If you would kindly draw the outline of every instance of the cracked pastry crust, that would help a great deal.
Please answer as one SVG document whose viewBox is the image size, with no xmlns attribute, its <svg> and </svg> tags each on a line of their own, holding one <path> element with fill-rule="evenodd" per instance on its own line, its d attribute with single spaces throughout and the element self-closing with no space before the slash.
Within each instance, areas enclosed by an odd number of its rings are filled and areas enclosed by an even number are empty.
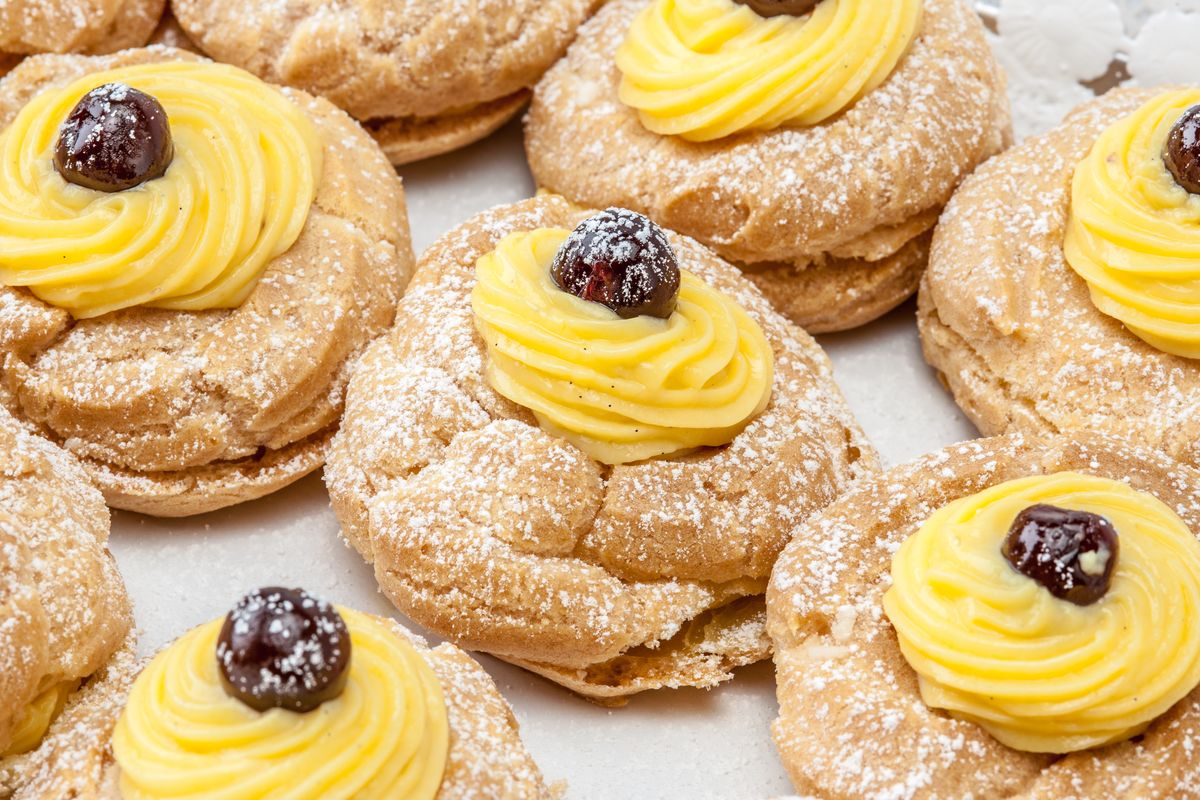
<svg viewBox="0 0 1200 800">
<path fill-rule="evenodd" d="M 485 650 L 601 702 L 618 703 L 634 692 L 666 686 L 710 686 L 730 677 L 730 669 L 768 657 L 761 596 L 774 559 L 800 521 L 838 495 L 852 480 L 877 468 L 877 460 L 833 383 L 828 359 L 812 339 L 782 318 L 737 271 L 694 240 L 668 233 L 681 264 L 735 299 L 762 327 L 774 353 L 776 374 L 771 404 L 729 445 L 678 458 L 607 467 L 539 428 L 531 413 L 494 393 L 484 378 L 486 349 L 475 328 L 470 302 L 475 262 L 509 233 L 546 227 L 573 228 L 589 214 L 551 195 L 485 212 L 448 234 L 426 252 L 392 331 L 368 348 L 351 381 L 345 418 L 330 453 L 325 477 L 346 538 L 371 563 L 384 593 L 411 618 L 473 649 Z"/>
<path fill-rule="evenodd" d="M 518 113 L 528 100 L 528 92 L 549 66 L 561 56 L 580 25 L 598 5 L 600 0 L 482 0 L 470 3 L 448 3 L 431 0 L 351 0 L 334 5 L 316 0 L 291 0 L 249 5 L 241 0 L 172 0 L 173 12 L 190 38 L 211 57 L 246 69 L 273 83 L 291 86 L 325 97 L 366 124 L 395 165 L 450 151 L 488 135 Z"/>
<path fill-rule="evenodd" d="M 392 620 L 383 620 L 400 636 L 407 638 L 430 665 L 440 681 L 447 704 L 450 728 L 450 749 L 437 800 L 465 800 L 483 797 L 519 800 L 550 800 L 558 795 L 544 784 L 542 775 L 521 740 L 516 718 L 490 677 L 470 656 L 447 642 L 433 648 Z M 137 659 L 129 646 L 65 709 L 38 750 L 10 762 L 0 776 L 16 789 L 11 800 L 122 800 L 118 785 L 120 774 L 110 744 L 112 732 L 135 678 L 145 663 Z"/>
<path fill-rule="evenodd" d="M 0 62 L 6 54 L 63 53 L 105 54 L 146 44 L 163 14 L 166 0 L 8 0 L 0 4 Z"/>
<path fill-rule="evenodd" d="M 132 624 L 131 607 L 113 557 L 108 551 L 109 513 L 99 492 L 92 487 L 79 463 L 62 449 L 37 436 L 0 409 L 0 754 L 10 747 L 19 716 L 41 691 L 63 683 L 83 680 L 102 667 L 123 642 Z M 4 769 L 11 760 L 0 757 L 0 797 L 5 793 Z"/>
<path fill-rule="evenodd" d="M 200 51 L 183 30 L 168 8 L 164 13 L 158 25 L 153 32 L 148 42 L 149 45 L 159 45 L 200 54 Z"/>
<path fill-rule="evenodd" d="M 1074 438 L 1010 435 L 951 446 L 865 480 L 803 525 L 778 561 L 767 595 L 768 631 L 774 643 L 780 713 L 772 728 L 780 754 L 798 791 L 831 800 L 899 800 L 960 797 L 1077 800 L 1100 797 L 1200 798 L 1200 689 L 1194 690 L 1150 726 L 1143 738 L 1059 757 L 1016 751 L 1003 746 L 979 726 L 928 708 L 921 700 L 916 675 L 903 656 L 881 605 L 894 550 L 939 507 L 1010 479 L 1069 470 L 1122 481 L 1156 496 L 1180 515 L 1194 533 L 1200 530 L 1200 474 L 1157 452 L 1098 435 L 1080 434 Z"/>
<path fill-rule="evenodd" d="M 1025 142 L 981 167 L 955 195 L 935 233 L 929 266 L 920 291 L 918 320 L 926 359 L 934 366 L 964 412 L 986 435 L 1015 430 L 1035 434 L 1089 430 L 1118 436 L 1161 449 L 1186 464 L 1200 465 L 1200 419 L 1194 410 L 1200 401 L 1200 368 L 1194 360 L 1173 356 L 1151 347 L 1092 304 L 1086 284 L 1064 261 L 1063 246 L 1073 171 L 1103 130 L 1159 93 L 1152 89 L 1121 89 L 1078 107 L 1059 127 Z"/>
<path fill-rule="evenodd" d="M 325 146 L 325 169 L 307 224 L 294 246 L 272 262 L 248 299 L 236 309 L 187 312 L 137 308 L 75 322 L 66 311 L 44 304 L 23 288 L 0 287 L 0 352 L 4 353 L 1 398 L 15 413 L 79 456 L 114 507 L 166 516 L 200 513 L 265 495 L 318 468 L 341 412 L 349 365 L 371 339 L 392 323 L 398 298 L 411 275 L 413 263 L 403 191 L 398 177 L 373 141 L 353 120 L 324 100 L 290 89 L 287 94 L 310 115 Z M 65 84 L 89 72 L 136 64 L 197 58 L 182 51 L 156 47 L 104 57 L 40 56 L 29 58 L 7 78 L 0 102 L 0 127 L 6 125 L 29 98 L 48 86 Z"/>
<path fill-rule="evenodd" d="M 961 0 L 926 0 L 919 35 L 890 78 L 843 113 L 820 125 L 740 134 L 705 144 L 652 134 L 617 97 L 621 76 L 613 56 L 645 0 L 613 0 L 584 25 L 568 53 L 538 84 L 526 123 L 526 149 L 537 184 L 588 206 L 620 205 L 646 214 L 657 222 L 708 244 L 724 257 L 742 266 L 784 315 L 811 332 L 844 330 L 875 318 L 912 295 L 924 265 L 929 232 L 956 185 L 978 164 L 1009 144 L 1011 127 L 1003 75 L 992 59 L 977 15 Z"/>
</svg>

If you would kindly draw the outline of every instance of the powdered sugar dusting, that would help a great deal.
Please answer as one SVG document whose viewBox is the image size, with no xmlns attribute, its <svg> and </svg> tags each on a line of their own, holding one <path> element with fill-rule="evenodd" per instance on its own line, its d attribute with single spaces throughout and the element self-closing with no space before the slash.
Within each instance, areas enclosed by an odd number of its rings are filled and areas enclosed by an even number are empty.
<svg viewBox="0 0 1200 800">
<path fill-rule="evenodd" d="M 113 52 L 120 49 L 139 46 L 147 41 L 163 12 L 164 0 L 111 0 L 99 3 L 87 0 L 0 0 L 0 60 L 6 52 L 17 53 Z"/>
<path fill-rule="evenodd" d="M 177 0 L 172 5 L 179 22 L 193 40 L 216 59 L 244 67 L 272 82 L 293 85 L 325 96 L 360 120 L 438 116 L 471 105 L 496 100 L 532 86 L 545 69 L 560 56 L 579 25 L 593 9 L 596 0 L 508 0 L 503 3 L 479 3 L 472 0 L 390 0 L 384 4 L 370 0 L 313 3 L 308 0 Z"/>
<path fill-rule="evenodd" d="M 1014 477 L 1073 470 L 1129 482 L 1136 489 L 1151 492 L 1176 510 L 1194 531 L 1200 532 L 1200 476 L 1161 455 L 1097 436 L 1043 440 L 1013 436 L 951 446 L 861 483 L 804 526 L 779 560 L 768 595 L 769 629 L 775 643 L 781 711 L 773 733 L 797 788 L 834 800 L 985 797 L 1056 797 L 1073 800 L 1096 797 L 1196 797 L 1200 764 L 1191 754 L 1200 742 L 1200 690 L 1155 722 L 1144 739 L 1058 759 L 1006 749 L 979 727 L 928 709 L 920 699 L 915 674 L 905 661 L 881 607 L 891 560 L 898 545 L 944 504 Z"/>
<path fill-rule="evenodd" d="M 662 230 L 645 216 L 626 209 L 610 208 L 581 222 L 566 239 L 555 256 L 551 271 L 560 288 L 581 297 L 608 305 L 624 317 L 630 317 L 635 312 L 666 316 L 673 310 L 680 280 L 678 261 Z M 663 295 L 670 297 L 669 305 Z"/>
<path fill-rule="evenodd" d="M 819 126 L 744 133 L 706 144 L 651 134 L 618 98 L 621 75 L 614 58 L 630 24 L 648 0 L 614 0 L 581 27 L 578 39 L 538 86 L 526 123 L 526 148 L 537 184 L 588 206 L 620 205 L 649 215 L 655 221 L 712 245 L 724 256 L 742 262 L 820 263 L 830 251 L 940 207 L 963 177 L 1005 142 L 1009 123 L 1003 80 L 985 43 L 979 19 L 963 0 L 925 0 L 921 31 L 895 72 L 883 83 L 836 118 Z M 872 254 L 878 259 L 894 252 L 926 229 L 928 223 L 888 243 L 887 252 Z"/>
<path fill-rule="evenodd" d="M 446 703 L 451 734 L 445 773 L 437 796 L 443 800 L 551 800 L 560 794 L 544 785 L 540 771 L 522 744 L 512 711 L 484 670 L 462 651 L 446 643 L 431 649 L 422 639 L 391 620 L 384 622 L 395 635 L 407 639 L 431 666 L 440 683 Z M 145 663 L 134 659 L 132 643 L 117 654 L 107 668 L 75 698 L 52 728 L 40 748 L 27 756 L 0 763 L 0 789 L 17 788 L 12 800 L 44 800 L 73 797 L 95 800 L 119 800 L 119 768 L 115 764 L 110 743 L 112 732 L 136 675 Z"/>
<path fill-rule="evenodd" d="M 429 250 L 400 310 L 396 331 L 369 348 L 353 378 L 347 417 L 332 449 L 326 479 L 348 540 L 373 562 L 385 593 L 412 617 L 469 645 L 519 660 L 571 668 L 594 667 L 638 645 L 656 645 L 678 634 L 683 623 L 705 610 L 760 591 L 775 556 L 799 523 L 876 463 L 832 382 L 829 363 L 811 340 L 777 315 L 740 275 L 692 240 L 668 237 L 681 264 L 738 301 L 762 326 L 775 353 L 776 377 L 772 402 L 729 446 L 693 456 L 606 468 L 538 428 L 529 413 L 498 396 L 484 380 L 486 350 L 474 327 L 469 305 L 474 262 L 508 233 L 542 227 L 572 227 L 588 216 L 549 196 L 488 212 L 449 234 Z M 612 690 L 637 676 L 610 676 Z"/>
<path fill-rule="evenodd" d="M 1060 128 L 1029 140 L 983 166 L 963 187 L 946 209 L 936 236 L 922 292 L 919 320 L 927 358 L 944 373 L 960 405 L 985 434 L 1017 429 L 1033 433 L 1075 430 L 1101 431 L 1161 448 L 1186 463 L 1200 464 L 1200 374 L 1193 360 L 1168 355 L 1143 342 L 1093 305 L 1086 285 L 1065 262 L 1063 245 L 1073 171 L 1103 129 L 1157 94 L 1156 90 L 1119 90 L 1079 108 Z"/>
<path fill-rule="evenodd" d="M 329 603 L 302 590 L 268 588 L 254 591 L 244 596 L 227 616 L 218 641 L 215 655 L 225 680 L 235 696 L 257 709 L 277 707 L 310 712 L 322 701 L 333 697 L 352 659 L 351 639 L 344 620 Z"/>
<path fill-rule="evenodd" d="M 225 484 L 241 479 L 241 489 L 210 492 L 224 503 L 286 483 L 318 465 L 320 459 L 267 458 L 277 473 L 290 466 L 302 471 L 274 479 L 245 479 L 269 455 L 328 432 L 340 414 L 348 367 L 370 338 L 392 322 L 395 303 L 411 272 L 411 253 L 402 190 L 393 170 L 367 135 L 343 113 L 324 102 L 297 92 L 286 94 L 312 118 L 324 143 L 324 173 L 307 224 L 293 248 L 272 262 L 249 298 L 238 309 L 189 312 L 132 309 L 77 323 L 20 289 L 0 288 L 0 342 L 6 343 L 4 370 L 8 405 L 120 484 L 113 500 L 137 494 L 142 478 L 185 489 L 198 469 L 223 468 Z M 193 56 L 159 47 L 104 58 L 56 57 L 55 81 L 61 84 L 100 69 Z M 45 81 L 34 60 L 5 80 L 12 92 L 0 96 L 0 127 L 15 116 L 29 87 L 23 76 Z M 158 498 L 170 504 L 171 491 L 159 491 Z"/>
<path fill-rule="evenodd" d="M 130 606 L 122 582 L 107 548 L 109 514 L 99 493 L 92 488 L 79 464 L 62 450 L 27 430 L 5 412 L 0 411 L 0 660 L 7 676 L 0 686 L 0 752 L 5 748 L 15 716 L 43 689 L 61 682 L 83 679 L 101 667 L 122 642 L 131 624 Z"/>
</svg>

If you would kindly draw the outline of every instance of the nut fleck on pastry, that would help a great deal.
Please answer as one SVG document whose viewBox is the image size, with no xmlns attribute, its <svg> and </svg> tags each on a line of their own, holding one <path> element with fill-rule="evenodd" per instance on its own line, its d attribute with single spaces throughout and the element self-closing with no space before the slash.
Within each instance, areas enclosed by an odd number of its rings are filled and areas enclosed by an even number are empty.
<svg viewBox="0 0 1200 800">
<path fill-rule="evenodd" d="M 346 685 L 351 657 L 351 641 L 345 622 L 334 607 L 302 590 L 268 587 L 247 594 L 227 616 L 221 630 L 216 651 L 222 684 L 230 695 L 258 711 L 280 708 L 306 713 L 340 695 Z"/>
<path fill-rule="evenodd" d="M 156 98 L 122 83 L 108 83 L 89 91 L 77 104 L 62 125 L 55 150 L 55 167 L 66 181 L 88 188 L 109 193 L 127 190 L 164 175 L 174 156 L 173 141 L 166 111 Z"/>
<path fill-rule="evenodd" d="M 1183 114 L 1172 128 L 1164 145 L 1163 158 L 1165 164 L 1178 184 L 1191 194 L 1200 194 L 1200 134 L 1200 105 L 1194 105 Z"/>
<path fill-rule="evenodd" d="M 1002 546 L 1002 554 L 1015 570 L 1039 583 L 1056 597 L 1084 606 L 1097 602 L 1109 589 L 1119 550 L 1118 534 L 1110 522 L 1102 516 L 1084 511 L 1063 509 L 1052 505 L 1038 504 L 1025 509 L 1017 515 Z"/>
<path fill-rule="evenodd" d="M 610 208 L 580 223 L 555 256 L 552 266 L 552 275 L 559 288 L 584 299 L 605 305 L 623 318 L 650 316 L 666 319 L 675 311 L 680 285 L 680 272 L 677 259 L 662 229 L 644 215 L 621 208 Z"/>
</svg>

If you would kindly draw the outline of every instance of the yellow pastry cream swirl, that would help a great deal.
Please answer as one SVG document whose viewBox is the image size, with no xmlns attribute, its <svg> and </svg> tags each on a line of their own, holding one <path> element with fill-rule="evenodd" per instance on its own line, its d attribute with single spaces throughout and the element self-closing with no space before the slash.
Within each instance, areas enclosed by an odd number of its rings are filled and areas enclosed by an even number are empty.
<svg viewBox="0 0 1200 800">
<path fill-rule="evenodd" d="M 177 62 L 140 65 L 91 74 L 63 87 L 48 89 L 29 102 L 0 136 L 0 284 L 28 287 L 37 297 L 78 317 L 91 317 L 136 305 L 188 310 L 235 307 L 245 300 L 270 262 L 293 246 L 306 222 L 323 166 L 323 151 L 315 126 L 304 111 L 275 88 L 237 68 L 205 62 Z M 176 151 L 166 174 L 123 192 L 107 193 L 68 183 L 54 168 L 54 150 L 61 126 L 79 100 L 91 90 L 106 84 L 125 84 L 157 98 L 167 112 Z"/>
<path fill-rule="evenodd" d="M 28 752 L 37 747 L 51 724 L 65 706 L 70 696 L 81 685 L 79 680 L 57 681 L 40 692 L 29 705 L 18 711 L 8 747 L 0 752 L 0 757 L 4 757 Z"/>
<path fill-rule="evenodd" d="M 552 261 L 570 233 L 563 229 L 539 229 L 507 235 L 492 252 L 478 259 L 472 301 L 477 328 L 488 349 L 487 382 L 504 397 L 531 410 L 544 430 L 570 441 L 594 459 L 609 464 L 627 463 L 701 447 L 727 444 L 769 403 L 773 377 L 773 353 L 760 327 L 738 304 L 682 269 L 676 310 L 667 319 L 645 316 L 623 319 L 607 307 L 561 290 L 551 276 Z"/>
<path fill-rule="evenodd" d="M 1182 520 L 1162 502 L 1121 482 L 1070 472 L 1007 481 L 938 509 L 896 552 L 891 569 L 893 585 L 884 597 L 884 610 L 895 629 L 904 657 L 917 673 L 925 704 L 979 724 L 1005 745 L 1030 752 L 1064 753 L 1105 745 L 1135 736 L 1200 684 L 1200 544 Z M 1119 556 L 1106 595 L 1083 607 L 1061 599 L 1011 566 L 1001 552 L 1005 538 L 1017 514 L 1037 503 L 1101 515 L 1111 523 L 1119 536 Z"/>
<path fill-rule="evenodd" d="M 918 31 L 923 0 L 823 0 L 809 15 L 764 17 L 732 0 L 654 0 L 634 21 L 615 59 L 622 74 L 619 95 L 622 102 L 638 111 L 643 125 L 652 132 L 705 142 L 743 131 L 815 125 L 842 111 L 885 81 L 896 67 Z"/>
<path fill-rule="evenodd" d="M 1163 161 L 1163 146 L 1173 125 L 1188 108 L 1200 102 L 1200 89 L 1166 91 L 1106 129 L 1073 174 L 1070 214 L 1064 245 L 1065 260 L 1087 282 L 1093 304 L 1102 312 L 1122 322 L 1134 334 L 1161 351 L 1190 358 L 1200 358 L 1200 196 L 1191 194 L 1177 184 Z"/>
<path fill-rule="evenodd" d="M 255 800 L 286 797 L 290 800 L 428 800 L 438 794 L 449 745 L 447 710 L 438 678 L 420 654 L 384 622 L 344 608 L 338 608 L 350 632 L 353 652 L 347 685 L 341 695 L 304 714 L 276 708 L 260 713 L 227 694 L 221 684 L 216 650 L 222 619 L 199 626 L 155 657 L 136 681 L 112 737 L 113 750 L 120 769 L 120 787 L 123 800 L 161 800 L 183 798 L 214 800 Z"/>
</svg>

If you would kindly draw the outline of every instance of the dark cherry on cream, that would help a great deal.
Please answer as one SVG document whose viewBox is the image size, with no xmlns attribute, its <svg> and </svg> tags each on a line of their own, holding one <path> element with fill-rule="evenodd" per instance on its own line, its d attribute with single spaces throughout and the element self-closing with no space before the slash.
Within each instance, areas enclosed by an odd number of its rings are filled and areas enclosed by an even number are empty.
<svg viewBox="0 0 1200 800">
<path fill-rule="evenodd" d="M 94 190 L 112 193 L 126 190 L 163 175 L 174 158 L 174 147 L 166 111 L 156 98 L 122 83 L 109 83 L 91 90 L 76 105 L 61 126 L 53 160 L 57 170 L 68 182 Z"/>
<path fill-rule="evenodd" d="M 748 7 L 764 18 L 784 15 L 803 16 L 810 13 L 818 4 L 820 0 L 735 0 L 739 3 Z"/>
<path fill-rule="evenodd" d="M 1177 184 L 1192 194 L 1200 194 L 1200 104 L 1186 110 L 1170 131 L 1164 145 L 1163 158 L 1164 162 Z"/>
<path fill-rule="evenodd" d="M 1094 513 L 1065 509 L 1045 504 L 1038 504 L 1025 509 L 1017 515 L 1002 545 L 1002 554 L 1015 570 L 1039 583 L 1055 596 L 1081 606 L 1091 605 L 1101 599 L 1108 591 L 1119 554 L 1119 539 L 1116 531 L 1108 520 Z"/>
<path fill-rule="evenodd" d="M 351 656 L 351 640 L 345 621 L 332 605 L 300 589 L 266 587 L 246 594 L 227 616 L 220 632 L 216 654 L 222 683 L 227 693 L 259 712 L 278 708 L 307 713 L 340 695 L 348 679 Z"/>
<path fill-rule="evenodd" d="M 550 273 L 558 287 L 581 298 L 607 306 L 623 318 L 650 316 L 666 319 L 675 311 L 680 283 L 680 272 L 676 256 L 662 229 L 644 215 L 621 208 L 610 208 L 580 223 L 557 252 Z"/>
</svg>

